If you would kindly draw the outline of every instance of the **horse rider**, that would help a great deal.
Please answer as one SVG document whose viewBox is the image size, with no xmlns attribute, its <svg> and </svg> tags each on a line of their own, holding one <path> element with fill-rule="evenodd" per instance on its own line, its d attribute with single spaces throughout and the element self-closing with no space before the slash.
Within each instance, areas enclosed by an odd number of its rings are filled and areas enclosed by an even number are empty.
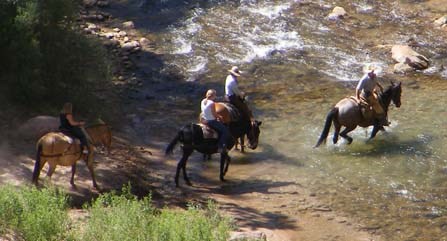
<svg viewBox="0 0 447 241">
<path fill-rule="evenodd" d="M 81 144 L 80 143 L 82 153 L 84 154 L 88 154 L 89 150 L 88 146 L 89 146 L 88 140 L 86 135 L 82 129 L 86 122 L 82 121 L 75 121 L 72 112 L 72 104 L 68 102 L 66 103 L 65 103 L 62 110 L 61 109 L 60 118 L 60 123 L 59 130 L 65 134 L 78 138 L 80 140 Z"/>
<path fill-rule="evenodd" d="M 356 87 L 356 99 L 359 104 L 366 101 L 367 105 L 372 107 L 372 108 L 376 114 L 376 120 L 377 124 L 388 127 L 389 123 L 387 119 L 386 114 L 383 108 L 380 104 L 377 97 L 376 88 L 377 86 L 383 93 L 383 88 L 377 80 L 376 78 L 376 74 L 374 73 L 374 69 L 369 69 L 362 77 L 359 81 Z"/>
<path fill-rule="evenodd" d="M 228 129 L 226 125 L 221 122 L 223 120 L 222 116 L 217 113 L 215 104 L 214 100 L 215 100 L 217 96 L 216 94 L 216 90 L 210 88 L 206 93 L 205 98 L 201 101 L 202 121 L 205 125 L 206 124 L 213 129 L 218 132 L 218 153 L 227 152 L 226 146 L 226 142 L 230 139 L 230 134 Z"/>
<path fill-rule="evenodd" d="M 252 113 L 249 109 L 247 105 L 244 101 L 245 97 L 245 93 L 240 90 L 238 86 L 238 79 L 241 75 L 241 71 L 239 70 L 237 66 L 233 66 L 230 70 L 228 70 L 229 73 L 225 81 L 225 94 L 228 101 L 235 106 L 236 106 L 237 109 L 241 111 L 242 116 L 246 119 L 252 121 L 250 122 L 254 122 L 253 114 Z"/>
</svg>

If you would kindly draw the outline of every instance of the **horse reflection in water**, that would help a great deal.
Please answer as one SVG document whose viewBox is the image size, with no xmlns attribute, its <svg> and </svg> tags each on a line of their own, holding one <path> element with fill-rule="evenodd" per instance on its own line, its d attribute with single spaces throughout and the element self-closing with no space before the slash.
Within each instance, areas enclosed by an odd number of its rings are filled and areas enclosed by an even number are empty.
<svg viewBox="0 0 447 241">
<path fill-rule="evenodd" d="M 217 139 L 205 139 L 203 134 L 202 127 L 197 124 L 187 124 L 180 129 L 174 139 L 169 144 L 165 151 L 166 155 L 172 153 L 174 148 L 178 142 L 182 142 L 182 156 L 178 163 L 176 171 L 175 180 L 176 186 L 179 186 L 179 178 L 180 170 L 182 170 L 184 179 L 188 185 L 192 185 L 186 173 L 186 166 L 189 156 L 196 150 L 201 153 L 206 154 L 212 154 L 217 153 L 218 148 Z M 242 118 L 236 119 L 230 113 L 230 109 L 236 109 L 231 105 L 226 103 L 216 102 L 216 109 L 219 114 L 223 116 L 224 123 L 228 124 L 232 138 L 227 145 L 229 151 L 235 144 L 235 139 L 243 136 L 247 136 L 248 142 L 247 146 L 251 149 L 257 149 L 260 132 L 260 126 L 263 122 L 257 121 L 252 122 Z M 227 152 L 225 151 L 220 154 L 220 180 L 225 181 L 224 177 L 228 169 L 231 159 Z"/>
<path fill-rule="evenodd" d="M 347 140 L 349 145 L 353 141 L 352 137 L 346 135 L 358 126 L 364 127 L 373 126 L 373 130 L 369 139 L 374 138 L 379 130 L 380 130 L 384 127 L 377 124 L 372 115 L 370 118 L 364 118 L 359 105 L 358 105 L 357 101 L 350 97 L 341 100 L 331 109 L 327 115 L 324 128 L 315 147 L 319 146 L 326 141 L 332 122 L 335 129 L 333 137 L 333 143 L 336 144 L 338 140 L 339 135 Z M 386 114 L 387 114 L 390 103 L 393 102 L 395 106 L 399 108 L 401 104 L 401 83 L 395 84 L 391 82 L 391 85 L 382 93 L 378 94 L 378 99 Z M 344 130 L 340 132 L 341 126 L 345 126 Z"/>
<path fill-rule="evenodd" d="M 80 145 L 77 140 L 73 142 L 73 138 L 67 136 L 60 132 L 50 132 L 40 138 L 37 143 L 37 152 L 35 165 L 32 179 L 33 183 L 37 185 L 41 169 L 48 162 L 49 166 L 47 175 L 50 179 L 55 170 L 57 165 L 68 166 L 72 166 L 72 174 L 70 182 L 71 186 L 75 186 L 74 181 L 74 177 L 76 170 L 76 162 L 81 159 L 84 159 L 91 175 L 94 188 L 98 189 L 93 167 L 93 161 L 94 147 L 89 145 L 89 154 L 87 155 L 82 153 Z M 92 126 L 86 127 L 85 130 L 90 138 L 91 143 L 95 145 L 102 144 L 108 151 L 110 154 L 111 139 L 112 139 L 110 127 L 104 124 L 98 124 Z"/>
</svg>

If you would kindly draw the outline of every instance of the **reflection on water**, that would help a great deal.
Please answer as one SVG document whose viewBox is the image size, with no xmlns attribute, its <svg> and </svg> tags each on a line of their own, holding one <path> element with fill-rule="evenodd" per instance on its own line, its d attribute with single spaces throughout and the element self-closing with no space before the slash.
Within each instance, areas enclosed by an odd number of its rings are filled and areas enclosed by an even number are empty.
<svg viewBox="0 0 447 241">
<path fill-rule="evenodd" d="M 308 176 L 310 187 L 331 205 L 360 219 L 370 227 L 379 230 L 388 240 L 441 240 L 447 231 L 447 151 L 444 147 L 447 134 L 446 125 L 445 92 L 447 88 L 446 73 L 440 66 L 446 64 L 446 58 L 436 54 L 445 48 L 443 37 L 429 22 L 434 10 L 417 1 L 335 1 L 284 1 L 213 1 L 207 4 L 200 0 L 183 22 L 170 26 L 167 31 L 158 35 L 166 44 L 159 46 L 159 51 L 165 53 L 167 62 L 181 71 L 186 80 L 216 83 L 216 89 L 221 92 L 226 71 L 231 65 L 237 64 L 246 72 L 240 82 L 250 95 L 255 114 L 263 119 L 262 143 L 275 151 L 265 151 L 265 158 L 277 161 L 278 156 L 269 153 L 281 153 L 281 158 L 286 158 L 287 163 L 296 163 L 303 172 L 296 174 Z M 344 140 L 333 146 L 329 136 L 327 144 L 318 149 L 312 149 L 323 127 L 325 117 L 330 107 L 343 97 L 354 94 L 355 81 L 362 75 L 362 67 L 368 61 L 384 68 L 381 79 L 386 86 L 389 80 L 403 81 L 402 108 L 391 107 L 389 115 L 392 124 L 385 133 L 381 132 L 374 140 L 366 142 L 371 129 L 358 128 L 350 134 L 355 140 L 349 147 Z M 388 44 L 401 44 L 413 38 L 420 44 L 418 50 L 429 57 L 436 56 L 429 70 L 404 76 L 391 74 L 388 68 L 395 63 L 391 60 Z M 335 5 L 343 6 L 350 15 L 342 21 L 329 21 L 325 18 Z"/>
</svg>

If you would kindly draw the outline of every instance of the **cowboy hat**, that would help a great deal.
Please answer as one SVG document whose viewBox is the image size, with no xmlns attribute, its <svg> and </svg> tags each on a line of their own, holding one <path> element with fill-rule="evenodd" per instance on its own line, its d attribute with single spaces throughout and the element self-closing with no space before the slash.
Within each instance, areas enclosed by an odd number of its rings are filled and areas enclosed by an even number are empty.
<svg viewBox="0 0 447 241">
<path fill-rule="evenodd" d="M 366 75 L 366 73 L 373 73 L 377 75 L 381 73 L 382 72 L 382 68 L 376 64 L 367 64 L 363 67 L 363 71 Z"/>
<path fill-rule="evenodd" d="M 241 75 L 241 71 L 239 70 L 237 66 L 233 66 L 230 70 L 227 70 L 233 75 L 239 77 Z"/>
</svg>

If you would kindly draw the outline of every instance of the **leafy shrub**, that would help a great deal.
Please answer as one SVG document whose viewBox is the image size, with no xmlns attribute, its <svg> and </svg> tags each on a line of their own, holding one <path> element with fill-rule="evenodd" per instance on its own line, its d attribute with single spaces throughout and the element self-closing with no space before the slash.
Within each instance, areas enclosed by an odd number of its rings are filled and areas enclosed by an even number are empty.
<svg viewBox="0 0 447 241">
<path fill-rule="evenodd" d="M 22 234 L 25 240 L 33 240 L 37 241 L 52 240 L 61 240 L 66 232 L 69 223 L 69 219 L 66 211 L 67 207 L 67 198 L 65 194 L 61 193 L 55 189 L 45 189 L 39 190 L 27 187 L 19 188 L 8 185 L 0 188 L 0 230 L 13 229 Z"/>
<path fill-rule="evenodd" d="M 187 211 L 163 209 L 158 212 L 153 208 L 150 196 L 138 201 L 130 192 L 130 188 L 124 186 L 122 195 L 117 195 L 114 193 L 105 194 L 101 196 L 89 207 L 91 215 L 84 228 L 78 235 L 73 235 L 79 238 L 78 240 L 91 241 L 95 240 L 122 241 L 154 240 L 159 241 L 173 241 L 188 240 L 213 241 L 226 240 L 228 237 L 228 232 L 231 228 L 229 220 L 220 216 L 217 211 L 214 205 L 209 204 L 207 209 L 202 209 L 197 206 L 190 206 Z"/>
</svg>

